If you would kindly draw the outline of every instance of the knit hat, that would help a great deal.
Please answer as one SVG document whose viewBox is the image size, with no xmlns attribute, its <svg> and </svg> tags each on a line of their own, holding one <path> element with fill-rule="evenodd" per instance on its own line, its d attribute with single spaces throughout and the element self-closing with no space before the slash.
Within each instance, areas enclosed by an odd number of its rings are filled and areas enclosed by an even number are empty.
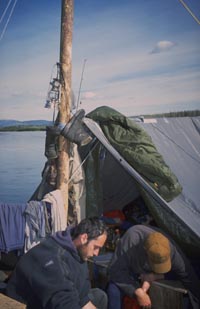
<svg viewBox="0 0 200 309">
<path fill-rule="evenodd" d="M 168 272 L 171 268 L 170 247 L 169 241 L 165 236 L 158 232 L 154 232 L 149 235 L 145 241 L 144 246 L 146 250 L 151 268 L 152 268 L 153 272 L 160 274 L 163 274 Z"/>
</svg>

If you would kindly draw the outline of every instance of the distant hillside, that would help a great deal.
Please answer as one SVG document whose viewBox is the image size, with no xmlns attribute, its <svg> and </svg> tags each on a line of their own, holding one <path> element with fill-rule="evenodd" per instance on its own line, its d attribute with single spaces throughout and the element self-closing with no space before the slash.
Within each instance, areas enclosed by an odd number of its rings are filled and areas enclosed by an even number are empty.
<svg viewBox="0 0 200 309">
<path fill-rule="evenodd" d="M 43 120 L 39 120 L 21 121 L 9 119 L 8 120 L 0 119 L 0 131 L 28 131 L 45 130 L 47 125 L 48 126 L 53 125 L 52 121 Z M 184 111 L 174 112 L 159 114 L 151 114 L 140 116 L 129 116 L 129 118 L 137 119 L 137 117 L 139 121 L 142 118 L 149 118 L 170 117 L 191 117 L 200 116 L 200 110 L 194 110 L 190 111 Z"/>
<path fill-rule="evenodd" d="M 51 121 L 43 120 L 35 120 L 25 121 L 9 120 L 1 120 L 0 118 L 0 127 L 8 127 L 17 126 L 15 127 L 21 126 L 25 126 L 30 127 L 35 126 L 33 127 L 37 126 L 41 126 L 40 127 L 52 125 L 52 123 Z"/>
<path fill-rule="evenodd" d="M 153 114 L 143 115 L 144 118 L 159 118 L 164 117 L 168 118 L 173 117 L 193 117 L 200 116 L 200 110 L 192 110 L 188 111 L 183 111 L 173 112 L 158 114 Z M 134 116 L 129 117 L 132 118 L 134 118 Z"/>
</svg>

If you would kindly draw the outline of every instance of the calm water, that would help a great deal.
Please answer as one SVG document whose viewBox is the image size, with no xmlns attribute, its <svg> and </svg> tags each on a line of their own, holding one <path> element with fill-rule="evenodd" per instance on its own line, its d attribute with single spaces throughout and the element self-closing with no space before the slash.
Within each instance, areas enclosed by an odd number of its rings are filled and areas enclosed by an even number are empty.
<svg viewBox="0 0 200 309">
<path fill-rule="evenodd" d="M 45 163 L 47 159 L 44 155 L 45 147 L 45 132 L 0 132 L 0 202 L 16 203 L 17 202 L 26 202 L 32 195 L 39 184 L 41 180 L 41 173 L 43 169 Z"/>
</svg>

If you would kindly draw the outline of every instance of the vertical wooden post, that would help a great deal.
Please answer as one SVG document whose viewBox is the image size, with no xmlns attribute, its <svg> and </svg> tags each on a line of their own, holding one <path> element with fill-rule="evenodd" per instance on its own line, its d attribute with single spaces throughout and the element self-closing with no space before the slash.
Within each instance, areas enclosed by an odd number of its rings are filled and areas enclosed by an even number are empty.
<svg viewBox="0 0 200 309">
<path fill-rule="evenodd" d="M 70 118 L 71 94 L 71 87 L 72 55 L 72 40 L 73 18 L 73 0 L 62 0 L 61 19 L 61 25 L 60 48 L 60 55 L 61 77 L 61 101 L 59 113 L 59 123 L 67 123 Z M 67 184 L 69 177 L 69 143 L 64 137 L 60 136 L 59 139 L 59 148 L 58 167 L 57 188 L 61 190 L 64 199 L 65 207 L 68 214 L 68 184 Z"/>
</svg>

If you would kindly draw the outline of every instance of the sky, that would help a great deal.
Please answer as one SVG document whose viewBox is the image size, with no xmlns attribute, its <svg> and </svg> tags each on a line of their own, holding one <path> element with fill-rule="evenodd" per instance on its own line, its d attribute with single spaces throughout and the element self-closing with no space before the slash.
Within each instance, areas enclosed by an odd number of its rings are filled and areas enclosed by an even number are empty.
<svg viewBox="0 0 200 309">
<path fill-rule="evenodd" d="M 72 86 L 76 100 L 80 97 L 79 108 L 83 108 L 87 113 L 101 106 L 110 106 L 126 116 L 130 116 L 177 111 L 200 109 L 200 25 L 184 7 L 179 0 L 74 0 L 74 13 L 72 55 Z M 61 0 L 0 0 L 0 119 L 7 119 L 26 120 L 41 119 L 52 120 L 53 113 L 52 109 L 44 108 L 51 78 L 56 76 L 56 63 L 59 63 Z M 200 20 L 200 0 L 184 0 L 198 20 Z M 80 83 L 81 90 L 79 95 Z"/>
</svg>

